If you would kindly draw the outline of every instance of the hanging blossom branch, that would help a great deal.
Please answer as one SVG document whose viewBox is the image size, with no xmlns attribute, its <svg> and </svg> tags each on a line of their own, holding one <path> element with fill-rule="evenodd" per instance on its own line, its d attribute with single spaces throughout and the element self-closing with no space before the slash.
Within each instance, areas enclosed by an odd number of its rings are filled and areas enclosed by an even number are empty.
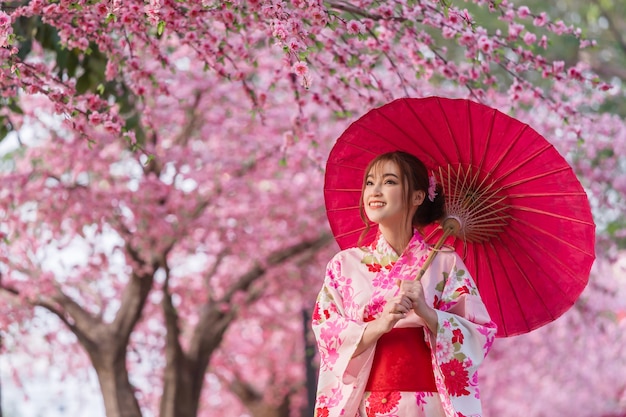
<svg viewBox="0 0 626 417">
<path fill-rule="evenodd" d="M 609 84 L 601 82 L 594 74 L 584 73 L 574 67 L 566 69 L 562 61 L 549 62 L 544 58 L 531 50 L 535 45 L 544 49 L 548 47 L 546 34 L 539 39 L 522 24 L 517 22 L 532 19 L 534 29 L 543 28 L 559 36 L 570 35 L 580 39 L 581 29 L 566 25 L 562 21 L 550 22 L 545 13 L 534 15 L 525 5 L 518 8 L 508 2 L 477 2 L 487 4 L 492 12 L 500 14 L 500 20 L 509 23 L 509 33 L 505 39 L 498 31 L 494 34 L 477 25 L 467 10 L 462 10 L 446 5 L 445 10 L 431 4 L 426 6 L 430 15 L 421 10 L 423 16 L 414 20 L 424 25 L 439 28 L 444 38 L 456 40 L 459 46 L 466 48 L 465 56 L 472 59 L 481 65 L 472 65 L 469 72 L 459 70 L 452 60 L 445 57 L 447 49 L 436 45 L 430 36 L 420 33 L 422 44 L 439 60 L 443 76 L 466 86 L 473 96 L 480 100 L 479 94 L 473 91 L 473 86 L 479 78 L 479 70 L 484 74 L 485 85 L 495 84 L 497 80 L 488 67 L 489 62 L 494 63 L 510 76 L 515 86 L 520 85 L 533 88 L 536 97 L 556 103 L 554 98 L 546 96 L 540 88 L 534 86 L 525 78 L 533 71 L 543 78 L 552 78 L 559 81 L 566 79 L 583 82 L 605 91 L 611 88 Z M 381 7 L 381 14 L 375 14 L 338 2 L 329 2 L 333 8 L 349 12 L 352 16 L 379 21 L 385 19 L 406 24 L 410 19 L 396 15 L 392 7 Z M 359 22 L 338 17 L 352 33 L 362 33 L 364 25 Z M 581 48 L 595 45 L 593 41 L 581 39 L 580 44 Z M 369 28 L 368 33 L 375 38 L 375 33 Z M 513 99 L 519 98 L 512 94 Z"/>
<path fill-rule="evenodd" d="M 192 48 L 209 70 L 234 83 L 240 83 L 258 114 L 262 115 L 266 94 L 295 75 L 303 87 L 312 91 L 306 96 L 296 95 L 297 106 L 304 107 L 310 99 L 345 110 L 350 97 L 342 98 L 337 92 L 349 87 L 357 96 L 364 96 L 368 90 L 395 91 L 399 87 L 404 95 L 410 95 L 416 88 L 408 75 L 413 74 L 426 81 L 440 75 L 449 82 L 465 86 L 471 96 L 482 100 L 490 89 L 509 90 L 511 100 L 519 100 L 518 88 L 531 89 L 535 98 L 548 104 L 553 111 L 566 115 L 566 97 L 550 96 L 530 78 L 532 73 L 555 82 L 568 82 L 608 90 L 611 86 L 579 67 L 565 68 L 562 62 L 550 62 L 535 51 L 539 48 L 548 49 L 548 37 L 540 31 L 559 36 L 574 36 L 579 39 L 581 49 L 594 43 L 580 38 L 581 30 L 550 19 L 543 13 L 533 14 L 527 6 L 518 7 L 507 1 L 473 1 L 477 6 L 488 8 L 508 25 L 508 34 L 491 33 L 476 24 L 469 11 L 455 7 L 450 2 L 423 0 L 418 2 L 362 3 L 358 6 L 346 1 L 299 0 L 290 2 L 274 1 L 222 5 L 180 1 L 156 1 L 146 5 L 139 1 L 99 3 L 91 8 L 84 0 L 71 7 L 63 2 L 45 5 L 40 1 L 32 1 L 0 15 L 0 44 L 6 63 L 3 67 L 4 79 L 17 75 L 19 81 L 4 85 L 13 88 L 21 88 L 28 93 L 44 92 L 55 103 L 57 112 L 65 114 L 72 129 L 84 131 L 82 119 L 101 124 L 113 134 L 124 133 L 123 121 L 108 98 L 76 96 L 71 80 L 53 80 L 64 85 L 60 92 L 47 91 L 43 86 L 51 84 L 49 67 L 44 65 L 34 68 L 16 57 L 20 40 L 11 37 L 11 22 L 22 16 L 41 16 L 44 22 L 57 29 L 62 43 L 67 47 L 87 51 L 92 42 L 108 57 L 106 72 L 108 81 L 119 73 L 138 97 L 143 97 L 150 88 L 170 96 L 165 80 L 160 80 L 150 66 L 144 65 L 148 56 L 163 66 L 176 70 L 176 65 L 167 52 L 184 45 Z M 465 51 L 463 58 L 454 57 L 433 35 L 440 36 Z M 382 60 L 397 77 L 396 83 L 380 76 Z M 508 82 L 493 71 L 492 64 L 502 69 L 509 78 Z"/>
</svg>

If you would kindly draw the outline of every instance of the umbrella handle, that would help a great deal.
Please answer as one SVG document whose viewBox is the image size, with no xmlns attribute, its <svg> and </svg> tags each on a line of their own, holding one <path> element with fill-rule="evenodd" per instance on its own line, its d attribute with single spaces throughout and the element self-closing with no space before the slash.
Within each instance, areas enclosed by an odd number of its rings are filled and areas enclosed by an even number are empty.
<svg viewBox="0 0 626 417">
<path fill-rule="evenodd" d="M 450 216 L 445 219 L 442 224 L 443 234 L 434 246 L 432 250 L 427 259 L 416 276 L 415 280 L 420 280 L 423 276 L 430 265 L 443 245 L 445 240 L 451 235 L 458 235 L 461 228 L 461 223 L 460 219 L 454 216 Z"/>
</svg>

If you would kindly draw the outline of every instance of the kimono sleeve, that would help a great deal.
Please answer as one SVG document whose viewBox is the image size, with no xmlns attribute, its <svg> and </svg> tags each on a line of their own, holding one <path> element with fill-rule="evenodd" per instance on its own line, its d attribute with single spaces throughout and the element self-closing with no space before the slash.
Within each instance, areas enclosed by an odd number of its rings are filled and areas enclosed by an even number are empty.
<svg viewBox="0 0 626 417">
<path fill-rule="evenodd" d="M 329 373 L 343 384 L 349 384 L 353 382 L 367 361 L 369 351 L 354 358 L 352 357 L 363 334 L 366 324 L 362 319 L 358 319 L 360 308 L 353 300 L 354 291 L 351 278 L 343 276 L 341 272 L 342 263 L 340 258 L 336 257 L 328 264 L 323 286 L 317 298 L 312 318 L 312 326 L 315 335 L 320 356 L 320 384 L 324 383 Z"/>
<path fill-rule="evenodd" d="M 458 411 L 473 403 L 476 407 L 470 405 L 468 412 L 462 415 L 480 415 L 479 391 L 477 370 L 489 351 L 494 341 L 497 327 L 495 323 L 491 320 L 474 281 L 459 256 L 455 253 L 450 262 L 451 266 L 445 268 L 440 286 L 442 290 L 440 299 L 435 297 L 434 304 L 438 317 L 438 327 L 436 333 L 428 337 L 432 352 L 435 377 L 440 393 L 444 393 L 442 400 L 445 410 L 450 406 Z"/>
</svg>

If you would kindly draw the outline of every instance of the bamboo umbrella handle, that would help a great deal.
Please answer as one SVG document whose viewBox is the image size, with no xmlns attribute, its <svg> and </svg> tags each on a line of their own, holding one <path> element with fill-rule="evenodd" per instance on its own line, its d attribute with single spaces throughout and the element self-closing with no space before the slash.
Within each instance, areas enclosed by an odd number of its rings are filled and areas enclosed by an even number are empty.
<svg viewBox="0 0 626 417">
<path fill-rule="evenodd" d="M 436 256 L 444 242 L 450 235 L 458 235 L 461 228 L 460 218 L 454 217 L 447 217 L 442 224 L 443 234 L 434 246 L 432 250 L 427 259 L 418 273 L 415 279 L 420 280 L 423 276 L 430 265 Z"/>
</svg>

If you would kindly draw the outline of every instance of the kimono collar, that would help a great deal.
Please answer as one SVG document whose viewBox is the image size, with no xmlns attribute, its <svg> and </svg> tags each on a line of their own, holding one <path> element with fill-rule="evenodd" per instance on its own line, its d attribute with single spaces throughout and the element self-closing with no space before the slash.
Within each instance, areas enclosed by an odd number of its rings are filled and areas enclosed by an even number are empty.
<svg viewBox="0 0 626 417">
<path fill-rule="evenodd" d="M 423 238 L 419 232 L 415 228 L 413 231 L 413 235 L 402 255 L 413 253 L 417 251 L 423 250 L 425 247 L 425 243 Z M 378 232 L 378 240 L 376 241 L 375 250 L 380 253 L 384 255 L 388 255 L 394 258 L 399 258 L 397 257 L 401 254 L 397 254 L 393 247 L 387 242 L 382 233 Z"/>
<path fill-rule="evenodd" d="M 421 267 L 425 262 L 428 256 L 427 245 L 419 232 L 414 230 L 413 236 L 401 256 L 399 257 L 391 245 L 386 241 L 384 237 L 380 234 L 377 244 L 376 250 L 381 253 L 388 255 L 392 258 L 396 259 L 388 275 L 388 279 L 414 279 Z"/>
</svg>

